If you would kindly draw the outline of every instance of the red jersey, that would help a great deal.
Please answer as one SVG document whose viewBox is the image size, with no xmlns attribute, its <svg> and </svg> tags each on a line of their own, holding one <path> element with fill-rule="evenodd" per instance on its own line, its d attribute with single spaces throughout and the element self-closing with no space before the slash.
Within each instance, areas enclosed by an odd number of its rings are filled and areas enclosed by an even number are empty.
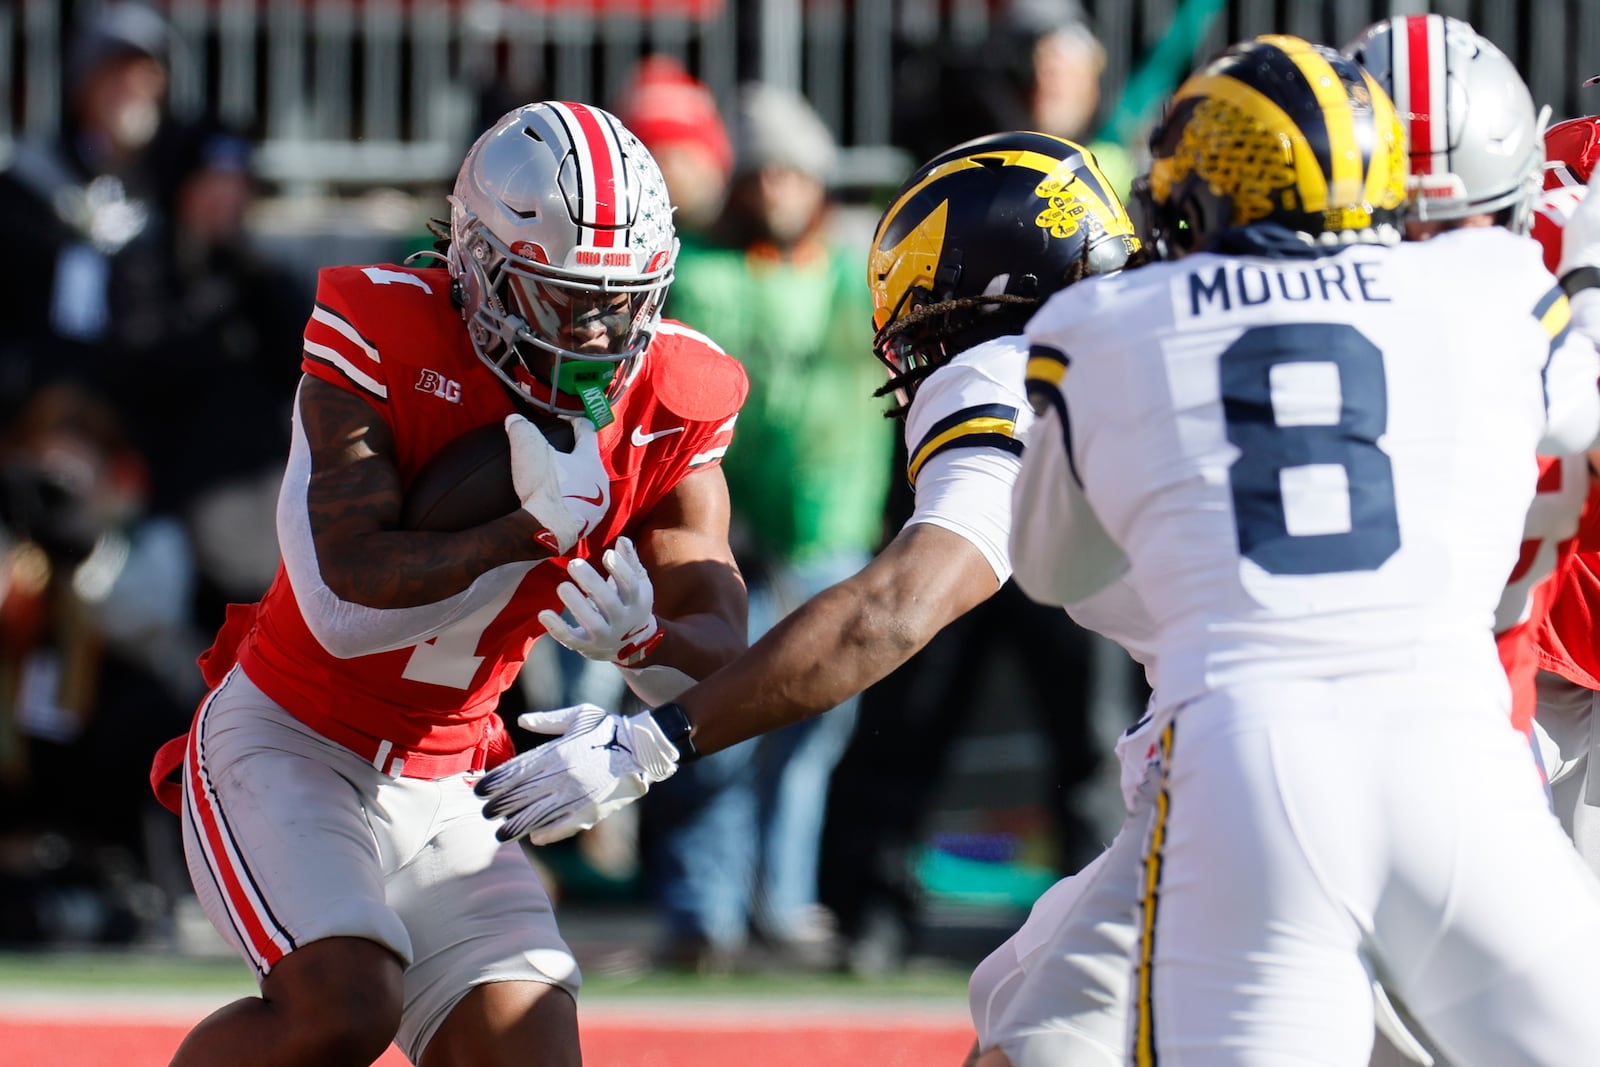
<svg viewBox="0 0 1600 1067">
<path fill-rule="evenodd" d="M 1523 733 L 1530 733 L 1536 707 L 1535 676 L 1538 669 L 1562 671 L 1553 663 L 1570 662 L 1552 628 L 1562 614 L 1562 630 L 1568 630 L 1582 594 L 1572 588 L 1587 570 L 1578 554 L 1597 546 L 1585 545 L 1600 533 L 1600 509 L 1584 455 L 1555 460 L 1541 456 L 1538 490 L 1527 520 L 1521 555 L 1513 571 L 1496 625 L 1504 624 L 1508 608 L 1521 598 L 1525 609 L 1515 622 L 1498 630 L 1497 644 L 1511 684 L 1513 700 L 1513 722 Z M 1587 191 L 1585 185 L 1568 182 L 1566 169 L 1546 170 L 1546 190 L 1536 206 L 1532 234 L 1541 245 L 1547 268 L 1554 274 L 1559 262 L 1563 231 L 1572 211 Z"/>
<path fill-rule="evenodd" d="M 370 756 L 387 771 L 424 777 L 446 757 L 474 751 L 491 763 L 510 749 L 495 708 L 542 631 L 536 613 L 563 607 L 556 595 L 569 556 L 539 564 L 485 605 L 412 647 L 342 659 L 330 654 L 309 631 L 282 563 L 237 651 L 238 662 L 260 689 L 311 728 Z M 451 280 L 446 270 L 373 266 L 326 268 L 320 276 L 315 308 L 305 331 L 304 373 L 368 398 L 393 431 L 398 472 L 406 485 L 441 447 L 466 431 L 501 421 L 514 409 L 506 386 L 477 358 L 450 294 Z M 614 406 L 616 418 L 599 432 L 599 447 L 611 478 L 611 508 L 593 532 L 570 555 L 596 557 L 620 535 L 633 535 L 651 511 L 687 474 L 719 464 L 748 389 L 743 368 L 706 338 L 681 324 L 664 321 Z M 279 510 L 305 505 L 287 492 Z M 393 763 L 390 754 L 412 758 L 409 770 Z"/>
<path fill-rule="evenodd" d="M 1535 677 L 1540 664 L 1536 635 L 1545 621 L 1577 549 L 1581 513 L 1592 522 L 1597 508 L 1584 500 L 1595 495 L 1590 485 L 1586 457 L 1580 455 L 1559 458 L 1539 457 L 1540 473 L 1536 495 L 1529 509 L 1519 558 L 1510 576 L 1497 613 L 1497 647 L 1512 688 L 1512 723 L 1524 734 L 1530 734 L 1536 706 Z"/>
<path fill-rule="evenodd" d="M 1558 674 L 1575 684 L 1600 692 L 1600 643 L 1597 639 L 1596 621 L 1600 618 L 1600 488 L 1591 488 L 1576 542 L 1576 551 L 1555 587 L 1549 611 L 1534 635 L 1538 668 Z"/>
<path fill-rule="evenodd" d="M 1586 194 L 1588 188 L 1583 184 L 1561 185 L 1547 189 L 1536 203 L 1531 234 L 1542 246 L 1545 264 L 1552 274 L 1557 273 L 1560 256 L 1562 232 L 1573 211 Z"/>
</svg>

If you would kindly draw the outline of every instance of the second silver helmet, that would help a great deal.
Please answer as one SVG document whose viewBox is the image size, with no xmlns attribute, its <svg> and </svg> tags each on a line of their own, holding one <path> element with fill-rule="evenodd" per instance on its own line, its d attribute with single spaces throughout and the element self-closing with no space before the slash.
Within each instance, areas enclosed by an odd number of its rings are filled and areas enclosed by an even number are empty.
<svg viewBox="0 0 1600 1067">
<path fill-rule="evenodd" d="M 1372 24 L 1344 50 L 1365 67 L 1390 94 L 1410 140 L 1412 218 L 1426 222 L 1506 211 L 1505 225 L 1518 232 L 1526 232 L 1540 185 L 1544 155 L 1542 134 L 1548 112 L 1537 111 L 1526 83 L 1508 57 L 1463 20 L 1435 14 L 1395 17 Z"/>
</svg>

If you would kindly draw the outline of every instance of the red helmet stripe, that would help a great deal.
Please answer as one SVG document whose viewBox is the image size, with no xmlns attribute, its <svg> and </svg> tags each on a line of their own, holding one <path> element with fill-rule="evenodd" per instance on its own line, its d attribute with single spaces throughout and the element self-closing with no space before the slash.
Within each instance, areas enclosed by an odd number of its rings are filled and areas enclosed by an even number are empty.
<svg viewBox="0 0 1600 1067">
<path fill-rule="evenodd" d="M 586 194 L 581 199 L 581 208 L 585 217 L 578 221 L 589 231 L 583 235 L 584 243 L 602 247 L 615 246 L 617 239 L 617 227 L 625 209 L 627 190 L 619 142 L 609 123 L 604 122 L 589 106 L 578 103 L 559 103 L 554 106 L 570 118 L 581 183 Z"/>
<path fill-rule="evenodd" d="M 1443 64 L 1434 62 L 1436 48 L 1442 57 L 1443 43 L 1436 31 L 1442 31 L 1442 19 L 1436 27 L 1435 20 L 1425 17 L 1403 18 L 1406 39 L 1404 75 L 1397 68 L 1394 82 L 1398 94 L 1407 98 L 1396 102 L 1401 113 L 1409 113 L 1409 134 L 1413 175 L 1434 173 L 1434 125 L 1431 114 L 1433 79 L 1435 71 L 1442 75 Z"/>
</svg>

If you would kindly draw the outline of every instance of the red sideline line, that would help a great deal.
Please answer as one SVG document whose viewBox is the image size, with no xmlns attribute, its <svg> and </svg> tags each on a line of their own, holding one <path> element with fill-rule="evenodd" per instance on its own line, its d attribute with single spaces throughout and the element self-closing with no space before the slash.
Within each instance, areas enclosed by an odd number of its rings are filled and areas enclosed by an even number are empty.
<svg viewBox="0 0 1600 1067">
<path fill-rule="evenodd" d="M 973 1041 L 970 1028 L 933 1024 L 919 1028 L 895 1029 L 857 1025 L 797 1025 L 720 1030 L 708 1035 L 704 1030 L 604 1022 L 585 1026 L 582 1041 L 586 1062 L 606 1067 L 738 1067 L 757 1061 L 765 1067 L 811 1067 L 816 1063 L 867 1062 L 886 1067 L 907 1067 L 958 1062 Z M 6 1049 L 6 1063 L 19 1067 L 164 1067 L 186 1032 L 186 1025 L 161 1023 L 94 1024 L 87 1021 L 28 1021 L 0 1018 L 0 1048 Z M 407 1067 L 407 1060 L 392 1046 L 376 1067 Z"/>
<path fill-rule="evenodd" d="M 637 999 L 603 999 L 579 1002 L 579 1025 L 636 1026 L 657 1030 L 784 1032 L 796 1029 L 818 1028 L 860 1030 L 957 1030 L 970 1027 L 965 1005 L 959 1002 L 905 1002 L 867 998 L 852 1001 L 753 999 L 732 1002 L 715 997 L 668 996 Z M 187 1027 L 233 998 L 213 994 L 76 992 L 69 999 L 57 991 L 25 992 L 10 990 L 0 994 L 0 1035 L 12 1024 L 64 1023 L 122 1027 L 166 1025 Z M 251 992 L 241 987 L 237 995 L 246 996 Z"/>
</svg>

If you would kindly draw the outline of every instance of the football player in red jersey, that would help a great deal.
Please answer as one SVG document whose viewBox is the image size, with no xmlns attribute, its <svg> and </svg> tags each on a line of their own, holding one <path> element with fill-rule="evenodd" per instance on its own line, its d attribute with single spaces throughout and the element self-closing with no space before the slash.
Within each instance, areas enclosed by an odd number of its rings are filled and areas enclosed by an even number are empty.
<svg viewBox="0 0 1600 1067">
<path fill-rule="evenodd" d="M 579 103 L 540 102 L 506 114 L 468 151 L 453 192 L 445 266 L 324 269 L 305 334 L 302 378 L 277 523 L 283 563 L 260 602 L 235 609 L 202 665 L 212 686 L 187 736 L 152 773 L 158 781 L 181 752 L 183 832 L 191 877 L 206 915 L 257 972 L 262 995 L 233 1002 L 196 1025 L 175 1054 L 174 1065 L 370 1065 L 392 1041 L 422 1067 L 579 1063 L 576 966 L 555 925 L 550 899 L 517 844 L 502 843 L 471 787 L 512 750 L 495 706 L 544 628 L 538 615 L 583 598 L 598 606 L 565 631 L 612 658 L 648 703 L 659 704 L 745 647 L 745 592 L 728 544 L 729 498 L 719 463 L 747 388 L 742 368 L 702 335 L 659 317 L 677 250 L 665 185 L 647 150 L 610 114 Z M 457 533 L 400 529 L 406 486 L 441 448 L 464 432 L 505 423 L 519 510 Z M 665 759 L 672 745 L 649 716 L 612 739 L 618 758 Z M 573 422 L 575 447 L 560 453 L 521 413 Z M 610 577 L 584 561 L 602 558 Z"/>
<path fill-rule="evenodd" d="M 1011 576 L 1012 493 L 1035 414 L 1023 389 L 1029 350 L 1021 329 L 1045 298 L 1082 278 L 1131 266 L 1142 259 L 1132 221 L 1091 152 L 1072 142 L 1034 132 L 1004 131 L 955 145 L 918 167 L 892 197 L 877 226 L 868 259 L 878 357 L 891 375 L 878 394 L 892 394 L 902 415 L 915 510 L 889 545 L 859 572 L 806 601 L 740 658 L 654 713 L 672 713 L 684 736 L 674 736 L 675 764 L 830 709 L 903 663 L 946 625 L 988 598 Z M 1061 966 L 1031 966 L 1036 996 L 1018 998 L 1021 951 L 1008 942 L 973 974 L 973 1016 L 985 1048 L 1011 1038 L 1031 1044 L 1013 1062 L 1122 1063 L 1126 954 L 1133 940 L 1132 916 L 1145 806 L 1132 798 L 1147 764 L 1148 730 L 1117 743 L 1129 816 L 1115 843 L 1081 875 L 1057 883 L 1040 923 L 1062 952 L 1029 951 L 1029 961 L 1061 959 Z M 525 726 L 564 735 L 501 766 L 478 785 L 509 831 L 545 844 L 592 825 L 636 793 L 614 788 L 617 765 L 599 745 L 628 720 L 585 705 L 524 716 Z M 1078 621 L 1122 643 L 1144 663 L 1143 634 L 1150 630 L 1141 604 L 1112 594 L 1070 609 Z"/>
<path fill-rule="evenodd" d="M 1587 865 L 1600 875 L 1600 793 L 1596 792 L 1600 771 L 1595 750 L 1600 741 L 1594 704 L 1600 697 L 1600 648 L 1595 636 L 1600 613 L 1600 490 L 1591 478 L 1591 492 L 1579 527 L 1575 552 L 1556 578 L 1549 607 L 1535 631 L 1537 709 L 1533 729 L 1549 784 L 1553 809 Z"/>
<path fill-rule="evenodd" d="M 1596 620 L 1600 615 L 1600 480 L 1591 478 L 1591 490 L 1577 534 L 1575 554 L 1557 578 L 1548 612 L 1535 632 L 1538 700 L 1534 731 L 1548 776 L 1554 810 L 1586 863 L 1600 874 L 1600 774 L 1595 751 L 1600 738 L 1594 707 L 1600 687 L 1600 644 L 1595 638 Z M 1545 194 L 1537 209 L 1533 233 L 1544 247 L 1547 265 L 1555 272 L 1560 268 L 1568 224 L 1587 197 L 1600 152 L 1600 116 L 1582 116 L 1554 125 L 1546 136 Z M 1596 275 L 1591 271 L 1562 281 L 1574 295 L 1593 286 Z"/>
</svg>

